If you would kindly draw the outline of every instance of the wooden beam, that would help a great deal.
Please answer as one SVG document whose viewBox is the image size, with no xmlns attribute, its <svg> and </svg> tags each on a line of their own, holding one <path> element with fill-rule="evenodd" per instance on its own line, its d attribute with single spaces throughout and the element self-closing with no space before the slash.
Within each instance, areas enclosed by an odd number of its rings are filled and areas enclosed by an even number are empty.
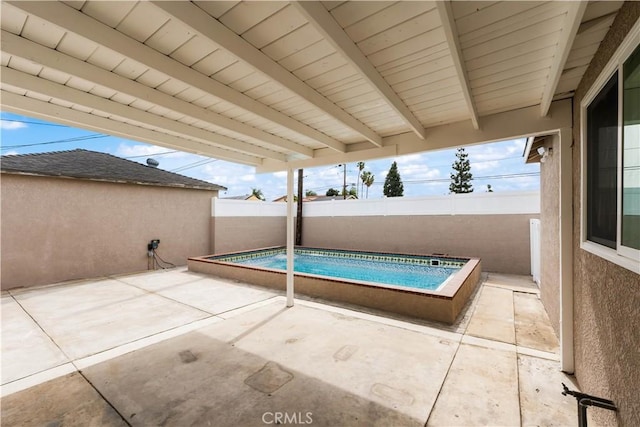
<svg viewBox="0 0 640 427">
<path fill-rule="evenodd" d="M 474 129 L 479 129 L 479 121 L 477 109 L 474 101 L 460 44 L 456 26 L 450 1 L 436 1 L 436 5 L 442 24 L 451 56 L 453 60 L 456 72 Z"/>
<path fill-rule="evenodd" d="M 113 126 L 113 121 L 110 119 L 71 109 L 13 93 L 5 90 L 0 90 L 3 111 L 9 112 L 97 132 L 127 139 L 160 146 L 238 163 L 254 166 L 260 165 L 263 161 L 257 157 L 218 148 L 198 142 L 123 123 L 118 124 L 117 128 Z"/>
<path fill-rule="evenodd" d="M 547 115 L 563 70 L 568 57 L 588 3 L 587 1 L 572 1 L 563 3 L 567 7 L 567 11 L 565 19 L 552 63 L 547 82 L 544 88 L 540 108 L 540 113 L 543 117 Z"/>
<path fill-rule="evenodd" d="M 418 137 L 425 139 L 424 127 L 366 57 L 353 41 L 325 8 L 321 2 L 313 1 L 296 1 L 292 3 L 305 17 L 341 55 L 353 67 L 357 70 L 360 74 L 396 112 L 415 133 Z"/>
<path fill-rule="evenodd" d="M 482 129 L 474 129 L 470 121 L 466 120 L 427 128 L 427 140 L 420 139 L 412 132 L 383 137 L 383 147 L 373 148 L 364 143 L 349 145 L 350 151 L 344 154 L 337 154 L 328 150 L 317 150 L 316 155 L 313 159 L 285 162 L 266 159 L 256 170 L 261 173 L 281 171 L 289 168 L 307 168 L 348 162 L 378 159 L 479 144 L 557 133 L 560 129 L 572 126 L 572 101 L 568 99 L 552 102 L 549 117 L 540 117 L 538 105 L 500 113 L 484 116 Z"/>
<path fill-rule="evenodd" d="M 49 48 L 3 30 L 0 34 L 1 51 L 28 60 L 113 90 L 157 105 L 177 113 L 203 121 L 264 142 L 277 148 L 293 152 L 308 157 L 313 157 L 313 150 L 291 141 L 247 125 L 214 112 L 200 107 L 139 83 Z"/>
<path fill-rule="evenodd" d="M 346 152 L 345 144 L 332 138 L 317 130 L 255 100 L 143 44 L 98 21 L 60 2 L 54 1 L 32 2 L 16 1 L 5 1 L 3 7 L 9 5 L 73 33 L 175 79 L 219 98 L 244 109 L 263 118 L 316 141 L 339 152 Z"/>
<path fill-rule="evenodd" d="M 190 28 L 202 37 L 209 39 L 239 59 L 247 63 L 257 70 L 297 95 L 303 98 L 322 111 L 356 132 L 377 146 L 381 146 L 381 137 L 368 127 L 302 81 L 289 71 L 256 48 L 216 19 L 205 13 L 191 2 L 151 1 L 155 6 L 168 14 L 171 18 L 179 21 Z"/>
<path fill-rule="evenodd" d="M 184 135 L 191 139 L 223 148 L 241 152 L 258 157 L 271 158 L 275 160 L 286 161 L 287 157 L 283 154 L 195 127 L 168 119 L 85 92 L 3 66 L 0 69 L 3 84 L 5 84 L 49 97 L 58 99 L 133 121 L 179 135 Z M 119 121 L 114 120 L 114 126 L 118 125 Z"/>
</svg>

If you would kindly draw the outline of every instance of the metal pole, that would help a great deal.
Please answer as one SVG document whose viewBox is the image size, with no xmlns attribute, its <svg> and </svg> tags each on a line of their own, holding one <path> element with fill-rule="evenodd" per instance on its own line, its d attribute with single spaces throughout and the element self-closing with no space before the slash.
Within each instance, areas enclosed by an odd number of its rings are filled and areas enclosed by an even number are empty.
<svg viewBox="0 0 640 427">
<path fill-rule="evenodd" d="M 345 164 L 347 163 L 343 164 L 344 169 L 343 172 L 343 199 L 346 199 L 346 171 L 347 165 Z"/>
<path fill-rule="evenodd" d="M 295 230 L 296 234 L 295 239 L 295 245 L 299 246 L 302 245 L 302 226 L 303 218 L 302 214 L 303 208 L 303 169 L 298 169 L 298 188 L 297 195 L 298 193 L 297 208 L 296 225 Z"/>
<path fill-rule="evenodd" d="M 287 170 L 287 203 L 286 246 L 287 262 L 286 285 L 286 306 L 291 308 L 294 304 L 294 221 L 293 217 L 294 209 L 293 180 L 293 170 L 290 166 Z"/>
</svg>

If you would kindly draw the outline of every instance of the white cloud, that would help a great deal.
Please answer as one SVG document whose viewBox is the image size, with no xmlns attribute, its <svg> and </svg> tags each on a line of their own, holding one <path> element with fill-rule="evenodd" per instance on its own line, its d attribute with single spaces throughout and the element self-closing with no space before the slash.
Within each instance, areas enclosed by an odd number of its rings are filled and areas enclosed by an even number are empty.
<svg viewBox="0 0 640 427">
<path fill-rule="evenodd" d="M 20 122 L 10 121 L 0 120 L 0 129 L 7 130 L 15 130 L 25 128 L 28 126 L 24 123 Z"/>
<path fill-rule="evenodd" d="M 2 154 L 5 156 L 17 155 L 20 154 L 16 151 L 9 151 L 5 153 Z"/>
</svg>

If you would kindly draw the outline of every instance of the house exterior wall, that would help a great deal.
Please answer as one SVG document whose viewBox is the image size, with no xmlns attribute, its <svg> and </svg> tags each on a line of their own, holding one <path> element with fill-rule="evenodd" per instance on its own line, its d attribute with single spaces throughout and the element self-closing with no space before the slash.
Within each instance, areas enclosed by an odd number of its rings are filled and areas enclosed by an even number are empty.
<svg viewBox="0 0 640 427">
<path fill-rule="evenodd" d="M 541 264 L 540 297 L 549 316 L 550 321 L 557 336 L 560 335 L 560 250 L 559 197 L 559 186 L 560 180 L 558 155 L 552 155 L 546 157 L 544 164 L 540 163 L 541 179 Z M 552 153 L 560 153 L 559 138 L 558 134 L 547 139 L 544 147 L 552 149 Z"/>
<path fill-rule="evenodd" d="M 590 408 L 589 413 L 596 425 L 611 425 L 617 423 L 623 426 L 640 426 L 640 400 L 638 396 L 638 385 L 640 381 L 640 276 L 626 269 L 581 249 L 580 244 L 581 193 L 580 102 L 631 28 L 640 17 L 640 2 L 627 1 L 622 6 L 610 30 L 604 39 L 576 91 L 574 102 L 574 148 L 573 152 L 574 218 L 574 321 L 575 373 L 583 392 L 614 400 L 618 407 L 617 414 L 599 408 Z"/>
<path fill-rule="evenodd" d="M 430 254 L 440 253 L 458 256 L 481 258 L 484 271 L 529 275 L 531 263 L 530 256 L 529 219 L 538 218 L 539 214 L 508 214 L 504 215 L 428 215 L 394 216 L 330 217 L 304 217 L 302 245 L 312 247 L 325 247 L 356 250 Z"/>
<path fill-rule="evenodd" d="M 3 173 L 1 177 L 1 279 L 2 289 L 48 284 L 76 279 L 142 271 L 148 269 L 147 243 L 152 239 L 161 239 L 158 253 L 165 261 L 184 266 L 189 256 L 206 254 L 209 249 L 210 199 L 218 194 L 213 191 L 101 182 L 85 180 L 19 175 Z"/>
</svg>

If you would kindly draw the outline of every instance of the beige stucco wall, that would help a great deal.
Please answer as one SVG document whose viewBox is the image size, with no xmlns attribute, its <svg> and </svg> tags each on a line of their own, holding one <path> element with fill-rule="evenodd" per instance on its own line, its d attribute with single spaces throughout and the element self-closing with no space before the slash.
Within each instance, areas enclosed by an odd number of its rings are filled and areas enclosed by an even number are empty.
<svg viewBox="0 0 640 427">
<path fill-rule="evenodd" d="M 609 425 L 617 423 L 624 426 L 640 426 L 640 400 L 639 396 L 640 374 L 640 276 L 630 271 L 580 249 L 579 244 L 581 211 L 580 198 L 581 151 L 580 146 L 580 102 L 629 30 L 640 17 L 640 2 L 625 2 L 578 87 L 574 101 L 574 148 L 573 153 L 574 221 L 574 333 L 576 375 L 583 392 L 611 399 L 617 404 L 619 410 L 617 416 L 605 410 L 590 407 L 589 412 L 597 425 Z"/>
<path fill-rule="evenodd" d="M 540 297 L 548 314 L 553 328 L 558 336 L 560 332 L 560 261 L 559 219 L 559 135 L 554 135 L 545 141 L 545 148 L 551 148 L 553 154 L 547 157 L 544 163 L 540 163 L 541 179 L 541 236 Z"/>
<path fill-rule="evenodd" d="M 152 239 L 161 239 L 158 253 L 165 261 L 185 266 L 187 257 L 206 254 L 209 249 L 211 198 L 217 195 L 215 191 L 210 191 L 100 182 L 72 179 L 26 176 L 2 173 L 0 182 L 1 202 L 1 289 L 46 284 L 70 280 L 146 270 L 148 263 L 146 244 Z"/>
<path fill-rule="evenodd" d="M 431 254 L 435 253 L 482 258 L 483 271 L 530 275 L 530 257 L 529 220 L 540 215 L 515 214 L 511 215 L 440 215 L 418 216 L 372 216 L 350 217 L 304 217 L 303 237 L 302 242 L 303 246 L 374 251 Z"/>
<path fill-rule="evenodd" d="M 286 217 L 270 216 L 272 217 L 211 217 L 211 244 L 208 252 L 211 254 L 217 254 L 238 251 L 262 248 L 276 246 L 284 246 L 286 243 Z"/>
</svg>

